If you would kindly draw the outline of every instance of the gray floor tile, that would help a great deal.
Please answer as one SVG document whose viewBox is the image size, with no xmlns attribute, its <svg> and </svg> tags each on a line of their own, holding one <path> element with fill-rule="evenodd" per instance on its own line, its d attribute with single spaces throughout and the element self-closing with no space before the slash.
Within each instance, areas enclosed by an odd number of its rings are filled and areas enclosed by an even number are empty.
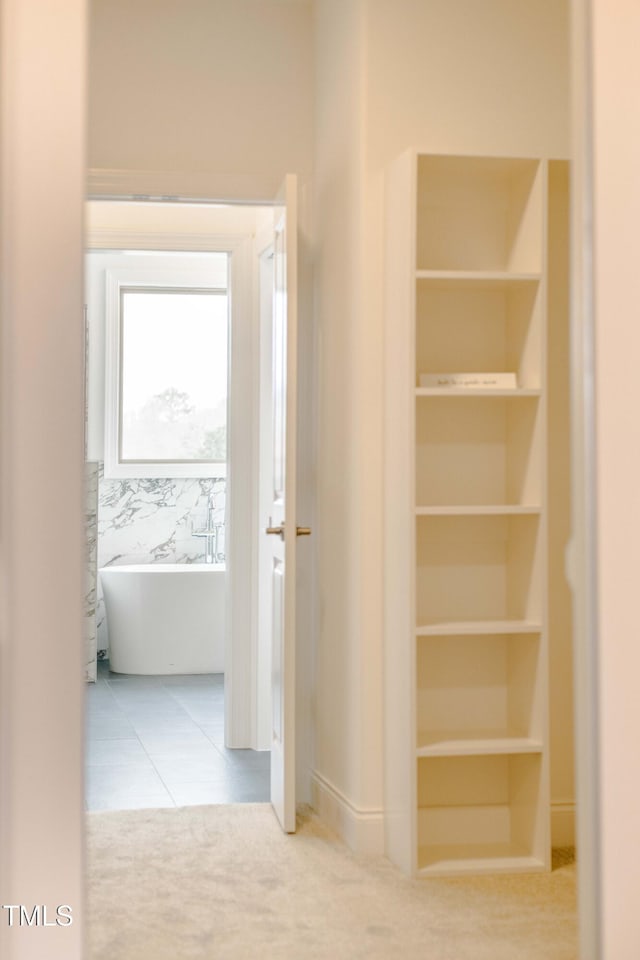
<svg viewBox="0 0 640 960">
<path fill-rule="evenodd" d="M 241 803 L 264 802 L 269 802 L 270 798 L 270 784 L 268 780 L 265 782 L 259 782 L 251 777 L 230 781 L 232 798 L 230 802 Z"/>
<path fill-rule="evenodd" d="M 173 701 L 184 709 L 189 710 L 213 710 L 219 713 L 223 711 L 224 707 L 224 698 L 223 694 L 217 691 L 207 691 L 206 696 L 199 692 L 191 694 L 182 691 L 179 695 L 172 696 Z"/>
<path fill-rule="evenodd" d="M 269 754 L 247 750 L 233 751 L 224 748 L 224 677 L 220 675 L 203 675 L 159 677 L 142 677 L 110 674 L 107 663 L 98 664 L 99 682 L 87 691 L 86 730 L 87 734 L 86 805 L 88 810 L 107 810 L 126 809 L 207 803 L 267 802 L 269 798 Z"/>
<path fill-rule="evenodd" d="M 193 710 L 189 709 L 186 711 L 190 719 L 199 726 L 213 724 L 217 723 L 218 711 L 210 710 Z"/>
<path fill-rule="evenodd" d="M 154 765 L 165 785 L 170 788 L 174 784 L 189 782 L 207 782 L 224 781 L 231 778 L 230 768 L 224 759 L 211 747 L 209 752 L 205 754 L 186 756 L 179 756 L 174 754 L 154 755 L 152 759 Z"/>
<path fill-rule="evenodd" d="M 181 739 L 172 739 L 168 737 L 160 738 L 145 738 L 142 742 L 147 753 L 153 760 L 156 756 L 167 757 L 187 757 L 209 759 L 214 758 L 216 762 L 220 758 L 220 754 L 207 738 L 202 733 L 200 738 L 195 736 Z"/>
<path fill-rule="evenodd" d="M 270 751 L 256 751 L 249 749 L 229 749 L 222 746 L 217 747 L 220 753 L 235 770 L 251 772 L 254 771 L 270 771 Z"/>
<path fill-rule="evenodd" d="M 91 743 L 88 748 L 87 764 L 91 766 L 110 764 L 122 764 L 141 763 L 146 764 L 148 757 L 140 741 L 136 739 L 97 740 Z"/>
<path fill-rule="evenodd" d="M 89 719 L 93 719 L 97 717 L 116 717 L 121 715 L 122 711 L 112 696 L 111 700 L 101 700 L 95 703 L 87 703 L 85 710 L 85 716 Z"/>
<path fill-rule="evenodd" d="M 206 703 L 221 703 L 224 699 L 224 688 L 216 686 L 193 685 L 188 687 L 177 686 L 164 688 L 165 692 L 181 702 Z"/>
<path fill-rule="evenodd" d="M 193 717 L 197 715 L 207 722 L 217 722 L 223 720 L 224 716 L 224 701 L 222 700 L 197 698 L 182 698 L 182 699 L 174 701 L 177 706 Z"/>
<path fill-rule="evenodd" d="M 142 737 L 146 735 L 156 736 L 174 735 L 184 731 L 191 731 L 199 729 L 193 720 L 186 715 L 164 716 L 160 714 L 151 714 L 147 713 L 130 715 L 128 717 L 138 735 Z"/>
<path fill-rule="evenodd" d="M 163 703 L 162 701 L 140 700 L 136 699 L 119 703 L 119 708 L 122 715 L 127 717 L 147 715 L 151 719 L 178 719 L 187 717 L 186 711 L 182 710 L 178 705 L 170 703 Z"/>
<path fill-rule="evenodd" d="M 162 793 L 165 787 L 156 770 L 150 760 L 146 759 L 137 763 L 123 764 L 87 765 L 86 770 L 86 781 L 89 796 L 95 795 L 101 791 L 108 792 L 120 792 L 124 795 Z"/>
<path fill-rule="evenodd" d="M 175 753 L 179 754 L 192 747 L 207 747 L 211 745 L 210 741 L 200 729 L 194 724 L 192 728 L 165 734 L 153 733 L 139 735 L 139 739 L 146 751 L 151 755 L 155 753 Z"/>
<path fill-rule="evenodd" d="M 121 706 L 127 706 L 139 704 L 162 705 L 172 706 L 177 709 L 181 709 L 181 705 L 169 692 L 162 688 L 156 688 L 152 689 L 118 690 L 113 694 L 114 701 Z"/>
<path fill-rule="evenodd" d="M 231 782 L 220 781 L 222 782 L 209 782 L 184 783 L 173 785 L 170 789 L 170 794 L 176 806 L 184 806 L 206 804 L 224 804 L 238 802 Z"/>
<path fill-rule="evenodd" d="M 97 740 L 114 740 L 129 739 L 135 737 L 135 732 L 133 726 L 125 716 L 105 716 L 103 717 L 89 717 L 85 726 L 88 741 Z"/>
<path fill-rule="evenodd" d="M 200 729 L 215 746 L 224 746 L 224 724 L 219 722 L 214 723 L 202 723 L 198 724 Z"/>
<path fill-rule="evenodd" d="M 167 676 L 163 678 L 163 685 L 170 688 L 181 687 L 187 688 L 210 687 L 224 687 L 224 674 L 194 674 L 192 675 L 177 675 Z"/>
<path fill-rule="evenodd" d="M 110 672 L 108 679 L 110 685 L 114 690 L 120 684 L 126 685 L 127 689 L 158 687 L 163 686 L 164 677 L 156 675 L 137 675 L 117 674 Z"/>
<path fill-rule="evenodd" d="M 93 707 L 103 703 L 112 704 L 114 700 L 113 694 L 106 683 L 104 684 L 85 688 L 85 702 L 88 707 Z"/>
</svg>

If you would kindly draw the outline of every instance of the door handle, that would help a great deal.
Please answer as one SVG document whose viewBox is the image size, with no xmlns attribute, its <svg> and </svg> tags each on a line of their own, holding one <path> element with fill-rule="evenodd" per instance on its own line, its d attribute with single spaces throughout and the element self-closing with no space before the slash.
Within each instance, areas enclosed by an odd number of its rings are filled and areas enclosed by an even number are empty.
<svg viewBox="0 0 640 960">
<path fill-rule="evenodd" d="M 270 526 L 265 529 L 265 533 L 269 535 L 278 535 L 284 541 L 284 525 L 274 526 L 276 527 Z M 296 536 L 307 536 L 311 535 L 311 528 L 306 527 L 296 526 Z"/>
<path fill-rule="evenodd" d="M 265 533 L 269 535 L 278 535 L 284 541 L 284 525 L 279 526 L 270 526 L 265 529 Z"/>
</svg>

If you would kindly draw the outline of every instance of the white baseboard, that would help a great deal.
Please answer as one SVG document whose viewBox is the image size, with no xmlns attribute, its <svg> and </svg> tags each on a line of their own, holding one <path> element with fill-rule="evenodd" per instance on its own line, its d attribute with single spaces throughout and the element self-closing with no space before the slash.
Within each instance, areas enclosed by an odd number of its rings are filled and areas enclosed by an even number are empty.
<svg viewBox="0 0 640 960">
<path fill-rule="evenodd" d="M 384 832 L 384 813 L 382 809 L 359 809 L 340 791 L 324 777 L 316 771 L 311 772 L 312 807 L 321 819 L 325 823 L 356 853 L 367 856 L 383 856 L 385 851 Z"/>
<path fill-rule="evenodd" d="M 575 819 L 576 815 L 575 806 L 575 801 L 553 801 L 551 804 L 551 839 L 553 847 L 558 847 L 575 846 Z"/>
<path fill-rule="evenodd" d="M 317 771 L 311 771 L 311 805 L 320 818 L 356 853 L 368 856 L 385 856 L 384 815 L 383 809 L 359 809 L 339 790 Z M 575 846 L 575 801 L 554 801 L 551 805 L 551 841 L 553 847 Z"/>
</svg>

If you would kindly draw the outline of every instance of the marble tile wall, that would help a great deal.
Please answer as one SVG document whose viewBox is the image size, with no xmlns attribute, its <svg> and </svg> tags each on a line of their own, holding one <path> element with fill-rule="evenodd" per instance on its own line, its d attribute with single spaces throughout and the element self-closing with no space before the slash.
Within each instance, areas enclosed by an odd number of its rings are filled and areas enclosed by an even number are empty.
<svg viewBox="0 0 640 960">
<path fill-rule="evenodd" d="M 97 594 L 97 522 L 98 500 L 98 462 L 85 462 L 85 537 L 87 562 L 86 566 L 85 599 L 84 607 L 85 615 L 85 679 L 89 682 L 96 682 L 97 638 L 96 602 Z"/>
<path fill-rule="evenodd" d="M 206 523 L 210 496 L 214 507 L 213 519 L 215 523 L 224 523 L 226 479 L 136 479 L 106 480 L 101 463 L 98 490 L 97 565 L 159 563 L 191 563 L 204 561 L 206 540 L 193 535 L 193 530 L 202 529 Z M 108 649 L 108 633 L 104 613 L 104 602 L 99 588 L 97 610 L 97 647 L 99 656 Z M 217 546 L 220 553 L 224 553 L 223 530 Z"/>
</svg>

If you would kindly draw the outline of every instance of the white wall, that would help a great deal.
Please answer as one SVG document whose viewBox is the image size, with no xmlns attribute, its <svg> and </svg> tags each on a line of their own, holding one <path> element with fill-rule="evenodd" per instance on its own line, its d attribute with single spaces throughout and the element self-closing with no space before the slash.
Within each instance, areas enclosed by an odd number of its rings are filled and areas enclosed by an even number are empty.
<svg viewBox="0 0 640 960">
<path fill-rule="evenodd" d="M 318 464 L 317 468 L 318 630 L 315 666 L 315 709 L 314 804 L 354 846 L 361 846 L 369 817 L 380 817 L 382 780 L 378 761 L 382 734 L 379 671 L 379 636 L 367 636 L 361 619 L 368 602 L 376 613 L 380 582 L 365 579 L 362 517 L 367 478 L 361 474 L 362 417 L 359 352 L 367 347 L 361 340 L 363 275 L 364 143 L 364 60 L 365 44 L 363 9 L 361 3 L 325 0 L 316 6 L 316 82 L 315 269 L 318 384 Z M 372 761 L 377 782 L 365 785 L 364 766 Z M 374 678 L 371 701 L 363 703 L 372 674 Z M 379 484 L 374 463 L 368 478 L 375 487 Z"/>
<path fill-rule="evenodd" d="M 381 672 L 382 630 L 382 359 L 384 170 L 389 160 L 410 145 L 436 151 L 566 157 L 569 150 L 567 4 L 553 0 L 457 0 L 323 0 L 316 6 L 316 154 L 317 260 L 316 315 L 321 347 L 318 360 L 320 382 L 318 500 L 320 540 L 316 715 L 316 776 L 319 798 L 334 822 L 355 845 L 378 850 L 381 842 L 382 771 Z"/>
<path fill-rule="evenodd" d="M 205 197 L 272 198 L 285 172 L 310 173 L 312 166 L 313 61 L 311 4 L 276 0 L 127 0 L 92 0 L 90 37 L 89 166 L 93 168 L 138 171 L 175 171 L 201 175 Z"/>
</svg>

